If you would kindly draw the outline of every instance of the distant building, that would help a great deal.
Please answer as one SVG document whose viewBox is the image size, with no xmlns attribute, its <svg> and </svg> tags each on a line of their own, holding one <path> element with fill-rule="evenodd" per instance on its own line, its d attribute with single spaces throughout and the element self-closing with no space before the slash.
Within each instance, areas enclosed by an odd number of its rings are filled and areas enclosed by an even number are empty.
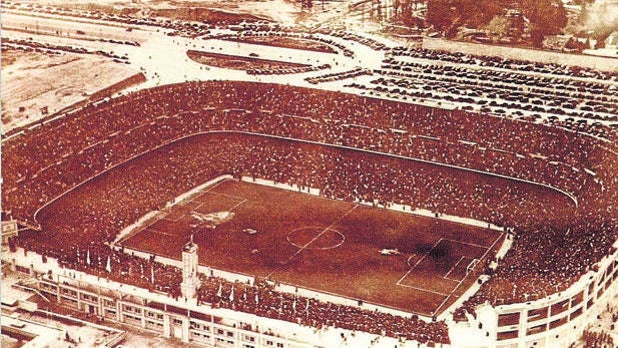
<svg viewBox="0 0 618 348">
<path fill-rule="evenodd" d="M 574 36 L 570 35 L 547 35 L 543 40 L 542 44 L 543 48 L 555 51 L 564 52 L 581 52 L 585 48 L 585 44 L 583 44 L 577 40 Z"/>
<path fill-rule="evenodd" d="M 522 12 L 517 3 L 511 4 L 511 8 L 505 9 L 505 16 L 509 21 L 509 26 L 507 35 L 511 40 L 515 42 L 519 42 L 524 33 L 526 25 Z"/>
<path fill-rule="evenodd" d="M 606 38 L 605 43 L 605 48 L 612 49 L 618 49 L 618 31 L 614 31 Z"/>
</svg>

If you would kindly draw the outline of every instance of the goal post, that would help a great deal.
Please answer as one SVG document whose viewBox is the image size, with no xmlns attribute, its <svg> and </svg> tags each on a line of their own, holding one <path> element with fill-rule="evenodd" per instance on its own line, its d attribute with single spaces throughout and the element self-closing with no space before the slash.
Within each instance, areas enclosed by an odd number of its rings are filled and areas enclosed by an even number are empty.
<svg viewBox="0 0 618 348">
<path fill-rule="evenodd" d="M 477 264 L 478 264 L 480 260 L 478 259 L 473 259 L 468 265 L 466 269 L 466 274 L 468 274 L 472 272 L 475 268 Z"/>
</svg>

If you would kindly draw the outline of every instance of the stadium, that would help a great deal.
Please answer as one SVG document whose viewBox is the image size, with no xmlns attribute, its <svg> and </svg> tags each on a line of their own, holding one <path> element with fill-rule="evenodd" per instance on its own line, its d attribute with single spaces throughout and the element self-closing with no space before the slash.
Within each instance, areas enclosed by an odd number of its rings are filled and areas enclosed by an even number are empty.
<svg viewBox="0 0 618 348">
<path fill-rule="evenodd" d="M 379 68 L 325 74 L 320 60 L 303 67 L 260 63 L 248 75 L 317 74 L 304 80 L 319 88 L 258 81 L 225 80 L 191 81 L 140 89 L 115 97 L 100 99 L 9 132 L 2 141 L 2 209 L 26 229 L 9 241 L 10 251 L 3 261 L 35 280 L 27 285 L 44 297 L 104 319 L 120 322 L 198 345 L 240 347 L 378 346 L 418 347 L 497 347 L 568 346 L 580 338 L 590 318 L 598 316 L 616 294 L 618 271 L 617 218 L 618 158 L 615 129 L 600 122 L 590 125 L 552 116 L 551 106 L 535 112 L 532 100 L 582 97 L 569 113 L 587 118 L 580 106 L 591 100 L 602 106 L 591 114 L 596 119 L 615 117 L 616 73 L 536 64 L 539 76 L 529 73 L 533 63 L 516 60 L 507 62 L 435 51 L 387 47 L 352 34 L 344 39 L 386 54 Z M 303 36 L 325 54 L 351 55 L 331 32 Z M 503 94 L 515 85 L 528 85 L 525 92 L 514 92 L 487 108 L 473 92 Z M 343 92 L 321 84 L 357 77 Z M 485 77 L 464 96 L 453 91 L 481 75 Z M 258 29 L 233 39 L 256 41 Z M 291 39 L 275 43 L 289 48 L 299 42 Z M 501 83 L 503 69 L 511 72 L 511 81 Z M 545 86 L 545 78 L 569 93 Z M 225 54 L 209 57 L 222 66 Z M 477 63 L 496 68 L 476 72 Z M 438 62 L 458 62 L 458 69 Z M 298 31 L 278 36 L 299 37 Z M 445 104 L 428 103 L 424 100 L 442 100 Z"/>
</svg>

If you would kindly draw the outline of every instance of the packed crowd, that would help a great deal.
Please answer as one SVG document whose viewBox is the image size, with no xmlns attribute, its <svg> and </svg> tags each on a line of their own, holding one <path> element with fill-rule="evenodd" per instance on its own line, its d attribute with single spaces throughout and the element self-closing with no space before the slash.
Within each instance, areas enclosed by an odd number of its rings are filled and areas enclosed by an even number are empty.
<svg viewBox="0 0 618 348">
<path fill-rule="evenodd" d="M 584 348 L 610 348 L 615 347 L 613 337 L 609 333 L 603 332 L 598 332 L 587 330 L 585 330 L 583 334 Z"/>
<path fill-rule="evenodd" d="M 505 262 L 493 272 L 493 276 L 469 303 L 460 308 L 460 312 L 465 309 L 471 312 L 474 305 L 487 301 L 497 305 L 510 303 L 513 297 L 525 301 L 534 301 L 565 290 L 565 286 L 578 280 L 582 273 L 578 268 L 578 263 L 586 265 L 585 272 L 594 268 L 595 260 L 599 260 L 615 250 L 612 246 L 618 236 L 615 230 L 615 222 L 598 224 L 593 221 L 595 214 L 589 214 L 588 216 L 578 217 L 578 221 L 563 222 L 559 221 L 552 221 L 553 226 L 548 226 L 547 222 L 530 225 L 518 232 L 518 240 L 509 252 L 508 258 L 510 262 Z M 557 245 L 562 243 L 569 246 L 569 257 L 564 257 L 565 249 Z M 536 246 L 536 252 L 530 253 L 530 246 Z M 601 220 L 611 221 L 610 217 L 604 216 Z M 582 247 L 587 243 L 590 247 Z"/>
<path fill-rule="evenodd" d="M 25 199 L 16 197 L 12 209 L 19 212 L 22 207 L 36 208 L 53 196 L 49 183 L 56 183 L 56 193 L 88 178 L 97 172 L 131 156 L 147 150 L 153 146 L 189 133 L 217 129 L 243 130 L 375 150 L 496 173 L 549 184 L 578 195 L 583 187 L 592 177 L 580 167 L 594 169 L 600 150 L 591 144 L 566 141 L 569 134 L 548 128 L 544 133 L 537 125 L 489 117 L 482 125 L 474 125 L 473 116 L 462 112 L 435 111 L 421 106 L 410 108 L 416 110 L 417 117 L 413 120 L 407 117 L 415 110 L 409 110 L 402 116 L 395 107 L 392 114 L 379 112 L 397 104 L 370 100 L 353 100 L 356 104 L 351 104 L 344 99 L 332 101 L 339 108 L 329 111 L 325 110 L 321 91 L 302 100 L 316 108 L 297 111 L 295 104 L 303 95 L 293 93 L 289 98 L 289 107 L 275 98 L 283 92 L 281 87 L 271 85 L 258 96 L 246 98 L 246 109 L 231 101 L 217 106 L 213 98 L 241 91 L 222 88 L 220 94 L 195 93 L 195 103 L 206 103 L 214 106 L 200 114 L 210 117 L 195 117 L 195 111 L 180 111 L 184 105 L 177 104 L 174 110 L 162 108 L 162 104 L 149 103 L 146 108 L 139 106 L 155 97 L 172 102 L 179 99 L 192 103 L 185 97 L 177 96 L 167 88 L 137 96 L 135 101 L 123 101 L 117 104 L 100 106 L 98 112 L 92 115 L 94 122 L 101 122 L 101 129 L 94 130 L 82 125 L 77 114 L 67 118 L 64 123 L 55 122 L 42 126 L 51 128 L 51 138 L 35 138 L 27 132 L 23 137 L 30 138 L 27 144 L 8 141 L 5 146 L 7 177 L 17 184 L 24 182 L 35 187 L 26 189 L 34 194 Z M 362 103 L 376 115 L 366 120 L 361 115 L 354 117 L 355 110 Z M 513 142 L 511 135 L 518 137 L 525 132 L 535 136 L 531 142 Z M 66 134 L 73 134 L 75 138 L 62 140 L 59 147 L 54 147 L 49 139 L 56 138 L 68 138 Z M 58 171 L 77 173 L 57 181 Z M 113 144 L 114 152 L 102 155 L 101 151 Z M 44 149 L 52 149 L 56 158 L 43 155 Z M 77 162 L 70 160 L 69 154 L 75 154 L 83 160 Z M 602 189 L 601 185 L 588 185 L 588 191 Z M 513 133 L 501 132 L 507 124 Z M 128 134 L 119 135 L 117 129 L 126 129 Z M 18 188 L 9 186 L 4 191 L 10 193 Z M 248 94 L 253 85 L 249 84 L 244 92 Z M 199 109 L 188 104 L 186 110 Z M 135 118 L 125 118 L 125 114 L 132 114 Z M 23 217 L 34 216 L 30 211 Z M 16 157 L 10 156 L 14 147 Z M 328 119 L 316 114 L 329 115 Z M 81 111 L 86 114 L 90 106 Z M 467 127 L 454 127 L 456 123 Z M 4 197 L 5 201 L 11 199 L 10 195 Z M 554 156 L 562 152 L 565 156 Z"/>
<path fill-rule="evenodd" d="M 449 343 L 447 326 L 442 322 L 427 323 L 414 316 L 407 318 L 375 311 L 363 310 L 359 308 L 326 302 L 322 302 L 294 294 L 275 291 L 273 286 L 267 282 L 258 280 L 252 285 L 238 282 L 232 283 L 219 278 L 203 276 L 198 294 L 199 301 L 210 303 L 217 307 L 237 310 L 254 314 L 261 316 L 294 322 L 299 324 L 318 328 L 327 327 L 335 327 L 398 338 L 413 340 L 426 344 L 430 342 L 439 343 Z"/>
<path fill-rule="evenodd" d="M 543 190 L 528 189 L 520 192 L 520 185 L 505 179 L 495 179 L 484 184 L 482 175 L 471 173 L 462 178 L 456 173 L 443 172 L 430 164 L 418 163 L 411 167 L 408 160 L 280 139 L 273 139 L 226 132 L 204 135 L 173 143 L 162 150 L 163 154 L 152 152 L 117 168 L 64 196 L 41 211 L 38 216 L 42 224 L 42 231 L 33 233 L 33 237 L 53 230 L 52 234 L 28 247 L 57 253 L 49 256 L 60 257 L 66 252 L 64 240 L 72 238 L 75 246 L 84 245 L 89 248 L 111 242 L 119 230 L 150 211 L 162 209 L 166 202 L 213 177 L 228 173 L 238 178 L 242 176 L 265 178 L 306 187 L 318 188 L 325 197 L 369 202 L 398 203 L 453 214 L 466 213 L 468 206 L 480 206 L 478 214 L 489 216 L 495 213 L 489 207 L 506 204 L 519 211 L 532 210 L 559 218 L 562 211 L 553 207 L 565 204 L 566 199 L 560 194 L 549 195 Z"/>
<path fill-rule="evenodd" d="M 87 107 L 57 120 L 20 130 L 20 134 L 4 142 L 2 162 L 4 170 L 3 207 L 22 221 L 41 222 L 42 231 L 21 233 L 17 245 L 58 258 L 72 267 L 81 267 L 84 251 L 92 256 L 89 266 L 105 273 L 141 274 L 132 281 L 156 283 L 156 287 L 178 295 L 178 270 L 168 270 L 154 261 L 142 266 L 139 258 L 124 259 L 106 247 L 118 231 L 149 211 L 161 209 L 165 202 L 211 178 L 223 174 L 252 176 L 319 189 L 323 196 L 348 200 L 405 204 L 442 213 L 470 217 L 514 228 L 519 239 L 488 283 L 466 304 L 467 308 L 487 300 L 495 304 L 518 302 L 563 290 L 607 253 L 616 237 L 618 157 L 614 146 L 586 135 L 535 123 L 359 97 L 345 94 L 283 86 L 242 82 L 209 82 L 164 86 Z M 401 155 L 506 175 L 559 187 L 577 197 L 577 210 L 565 197 L 550 190 L 466 171 L 449 170 L 396 157 Z M 147 153 L 95 179 L 43 209 L 33 221 L 37 209 L 83 181 L 142 153 Z M 256 133 L 311 141 L 391 154 L 372 154 L 320 145 L 236 133 Z M 157 147 L 186 135 L 215 130 L 237 132 L 194 137 L 154 151 Z M 383 330 L 399 335 L 396 328 Z M 109 257 L 112 271 L 106 270 Z M 147 275 L 150 268 L 155 276 Z"/>
<path fill-rule="evenodd" d="M 287 174 L 289 181 L 316 186 L 353 186 L 353 178 L 342 179 L 338 167 L 350 167 L 360 159 L 350 155 L 344 156 L 337 150 L 323 150 L 317 145 L 294 146 L 290 141 L 253 139 L 243 135 L 221 134 L 188 139 L 185 143 L 167 147 L 109 172 L 92 184 L 78 189 L 46 209 L 44 213 L 55 218 L 45 218 L 42 232 L 29 232 L 20 236 L 19 244 L 27 249 L 58 258 L 63 266 L 99 275 L 104 277 L 166 292 L 178 297 L 179 269 L 112 251 L 105 245 L 114 235 L 119 227 L 153 209 L 160 209 L 166 200 L 213 176 L 229 172 L 237 176 L 245 175 L 276 178 L 284 181 Z M 348 306 L 333 306 L 315 301 L 313 307 L 304 309 L 307 319 L 300 324 L 318 326 L 331 325 L 393 336 L 443 342 L 447 337 L 444 330 L 433 330 L 443 327 L 443 323 L 432 326 L 416 320 L 410 322 L 406 319 L 382 313 L 364 311 Z M 266 307 L 283 294 L 269 292 L 260 294 L 262 307 L 247 305 L 235 309 L 290 321 L 297 322 L 296 318 L 277 315 Z M 395 163 L 385 163 L 383 168 L 394 173 L 391 167 Z M 414 170 L 410 168 L 400 179 L 411 176 Z M 382 325 L 370 327 L 371 320 L 376 320 Z M 309 163 L 313 167 L 304 169 L 299 163 Z M 267 157 L 274 166 L 263 166 Z M 370 187 L 364 190 L 365 195 L 372 193 Z M 236 153 L 243 154 L 240 159 L 232 155 Z M 418 328 L 409 333 L 403 329 Z M 202 301 L 208 302 L 213 300 L 201 297 Z M 322 178 L 327 184 L 321 184 L 318 178 Z M 209 168 L 204 168 L 203 163 L 209 163 Z M 331 189 L 333 195 L 340 190 Z M 375 156 L 374 161 L 379 161 L 381 157 Z M 324 158 L 330 159 L 324 164 Z M 170 175 L 176 180 L 169 180 Z"/>
</svg>

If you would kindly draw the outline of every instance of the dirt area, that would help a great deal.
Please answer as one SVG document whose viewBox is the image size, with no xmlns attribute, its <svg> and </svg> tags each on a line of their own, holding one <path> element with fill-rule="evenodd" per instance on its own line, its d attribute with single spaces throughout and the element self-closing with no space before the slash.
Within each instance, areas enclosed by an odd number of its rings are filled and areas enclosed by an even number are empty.
<svg viewBox="0 0 618 348">
<path fill-rule="evenodd" d="M 431 39 L 425 38 L 422 45 L 424 49 L 440 50 L 444 50 L 452 52 L 459 52 L 467 54 L 497 56 L 513 59 L 536 61 L 546 63 L 553 63 L 571 65 L 575 65 L 597 69 L 604 71 L 618 71 L 618 60 L 613 58 L 555 52 L 495 45 L 489 45 L 465 42 L 452 41 L 441 39 Z"/>
<path fill-rule="evenodd" d="M 2 100 L 2 131 L 5 132 L 11 129 L 28 123 L 69 106 L 85 98 L 94 92 L 132 75 L 136 72 L 124 66 L 113 62 L 109 59 L 95 56 L 66 54 L 55 55 L 35 52 L 29 52 L 14 50 L 2 50 L 2 65 L 1 88 Z"/>
<path fill-rule="evenodd" d="M 130 347 L 157 348 L 202 348 L 205 346 L 192 343 L 187 343 L 183 342 L 178 339 L 170 338 L 168 339 L 163 337 L 159 334 L 148 332 L 144 330 L 140 330 L 123 325 L 122 329 L 126 330 L 127 334 L 124 341 L 121 343 L 123 346 Z"/>
<path fill-rule="evenodd" d="M 99 11 L 110 13 L 116 13 L 131 14 L 137 16 L 158 16 L 182 19 L 197 20 L 203 20 L 202 16 L 215 11 L 219 14 L 234 17 L 234 21 L 245 19 L 267 19 L 284 24 L 303 23 L 309 23 L 318 24 L 323 23 L 327 20 L 338 22 L 347 11 L 349 1 L 327 1 L 316 3 L 311 10 L 301 10 L 300 2 L 283 0 L 259 0 L 251 1 L 229 0 L 188 0 L 184 1 L 164 0 L 31 0 L 24 0 L 40 5 L 50 5 Z"/>
<path fill-rule="evenodd" d="M 10 337 L 6 335 L 2 335 L 2 337 L 1 346 L 7 348 L 17 348 L 21 347 L 27 343 Z"/>
<path fill-rule="evenodd" d="M 189 50 L 186 55 L 193 60 L 199 63 L 216 67 L 240 70 L 261 69 L 286 69 L 291 68 L 306 67 L 307 65 L 302 64 L 254 58 L 211 53 Z"/>
<path fill-rule="evenodd" d="M 211 23 L 224 24 L 238 24 L 245 21 L 249 22 L 267 19 L 265 18 L 247 14 L 243 14 L 227 12 L 218 10 L 205 8 L 184 7 L 178 9 L 174 8 L 166 9 L 157 9 L 152 11 L 151 15 L 158 17 L 163 17 L 175 19 L 195 21 L 203 21 Z"/>
<path fill-rule="evenodd" d="M 196 345 L 184 343 L 176 339 L 167 339 L 158 334 L 144 330 L 140 330 L 133 327 L 112 321 L 107 320 L 101 321 L 95 316 L 90 315 L 72 308 L 57 304 L 54 302 L 51 303 L 40 301 L 39 307 L 49 311 L 79 319 L 88 322 L 94 323 L 115 329 L 125 331 L 125 339 L 121 341 L 121 345 L 127 347 L 138 347 L 151 348 L 168 347 L 172 348 L 181 347 L 200 347 Z M 29 319 L 53 325 L 60 325 L 68 331 L 70 336 L 79 343 L 72 345 L 78 348 L 82 348 L 100 346 L 100 342 L 104 342 L 113 332 L 107 331 L 86 325 L 79 325 L 73 321 L 50 317 L 40 313 L 36 315 L 25 315 L 30 317 Z M 66 347 L 66 342 L 62 341 L 62 347 Z"/>
<path fill-rule="evenodd" d="M 2 59 L 0 60 L 2 69 L 3 69 L 8 66 L 9 66 L 15 62 L 18 56 L 15 51 L 7 51 L 3 50 L 2 53 Z"/>
</svg>

